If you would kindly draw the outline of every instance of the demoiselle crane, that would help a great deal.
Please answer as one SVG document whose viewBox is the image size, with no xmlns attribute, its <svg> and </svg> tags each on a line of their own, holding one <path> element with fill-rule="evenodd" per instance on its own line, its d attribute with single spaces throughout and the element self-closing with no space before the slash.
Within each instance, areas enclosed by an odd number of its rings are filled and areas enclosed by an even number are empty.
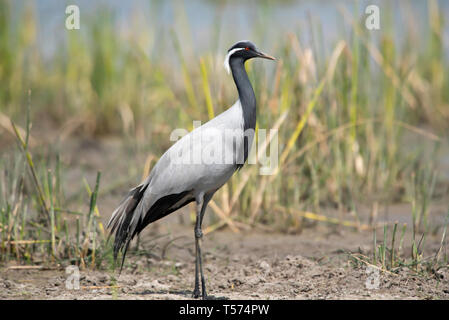
<svg viewBox="0 0 449 320">
<path fill-rule="evenodd" d="M 115 232 L 114 249 L 114 259 L 117 259 L 118 252 L 122 252 L 121 269 L 131 240 L 149 224 L 160 219 L 193 201 L 196 201 L 196 221 L 194 229 L 196 262 L 195 267 L 195 281 L 193 297 L 200 297 L 199 278 L 201 276 L 201 295 L 204 300 L 207 296 L 205 282 L 202 266 L 201 246 L 203 217 L 207 206 L 215 192 L 229 180 L 233 173 L 241 168 L 247 159 L 252 144 L 256 122 L 256 98 L 244 66 L 245 62 L 252 58 L 262 58 L 275 60 L 275 58 L 260 52 L 251 41 L 240 41 L 231 47 L 228 51 L 224 64 L 227 71 L 231 72 L 238 91 L 239 98 L 233 106 L 201 126 L 191 131 L 176 142 L 166 151 L 155 165 L 144 182 L 130 190 L 126 196 L 112 214 L 108 224 L 111 229 L 110 234 Z"/>
</svg>

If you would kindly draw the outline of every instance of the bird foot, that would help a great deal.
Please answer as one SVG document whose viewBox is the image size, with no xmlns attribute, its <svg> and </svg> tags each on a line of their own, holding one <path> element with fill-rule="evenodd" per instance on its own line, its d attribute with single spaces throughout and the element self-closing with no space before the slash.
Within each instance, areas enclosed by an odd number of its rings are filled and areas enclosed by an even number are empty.
<svg viewBox="0 0 449 320">
<path fill-rule="evenodd" d="M 200 296 L 200 291 L 199 289 L 195 289 L 193 292 L 192 297 L 195 298 L 199 298 Z"/>
<path fill-rule="evenodd" d="M 203 301 L 204 300 L 208 300 L 208 297 L 206 293 L 201 294 L 199 288 L 197 291 L 196 288 L 193 292 L 192 297 L 196 299 L 197 298 L 201 297 Z"/>
</svg>

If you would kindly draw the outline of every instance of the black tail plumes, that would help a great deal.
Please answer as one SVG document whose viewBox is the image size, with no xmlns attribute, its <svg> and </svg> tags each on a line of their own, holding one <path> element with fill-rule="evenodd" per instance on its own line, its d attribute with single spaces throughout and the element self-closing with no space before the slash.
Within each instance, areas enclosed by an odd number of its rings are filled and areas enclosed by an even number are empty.
<svg viewBox="0 0 449 320">
<path fill-rule="evenodd" d="M 113 252 L 115 261 L 117 260 L 118 252 L 122 250 L 122 258 L 120 272 L 121 272 L 128 247 L 130 242 L 136 234 L 135 231 L 130 230 L 130 225 L 134 212 L 144 193 L 148 185 L 140 185 L 130 190 L 130 191 L 125 198 L 116 209 L 113 213 L 111 218 L 107 226 L 109 229 L 111 226 L 110 237 L 115 231 L 115 236 Z"/>
<path fill-rule="evenodd" d="M 121 272 L 129 244 L 136 234 L 138 234 L 149 224 L 160 219 L 191 202 L 195 199 L 190 189 L 183 192 L 167 195 L 160 198 L 156 201 L 147 209 L 143 203 L 139 204 L 142 200 L 149 184 L 141 184 L 131 190 L 113 213 L 107 227 L 111 229 L 109 236 L 115 232 L 115 237 L 113 250 L 115 262 L 117 259 L 118 253 L 122 251 L 122 259 L 120 269 Z"/>
</svg>

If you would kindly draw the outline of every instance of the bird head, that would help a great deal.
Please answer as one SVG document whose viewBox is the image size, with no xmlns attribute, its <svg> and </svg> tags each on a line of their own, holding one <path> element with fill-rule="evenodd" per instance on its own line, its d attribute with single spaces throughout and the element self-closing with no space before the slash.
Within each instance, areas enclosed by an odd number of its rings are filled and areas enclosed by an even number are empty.
<svg viewBox="0 0 449 320">
<path fill-rule="evenodd" d="M 230 63 L 231 59 L 242 59 L 244 63 L 247 59 L 256 58 L 262 58 L 271 60 L 275 60 L 275 58 L 260 51 L 256 47 L 252 42 L 247 40 L 243 40 L 238 42 L 231 47 L 228 51 L 228 53 L 224 62 L 224 66 L 229 74 L 231 70 L 230 67 Z"/>
</svg>

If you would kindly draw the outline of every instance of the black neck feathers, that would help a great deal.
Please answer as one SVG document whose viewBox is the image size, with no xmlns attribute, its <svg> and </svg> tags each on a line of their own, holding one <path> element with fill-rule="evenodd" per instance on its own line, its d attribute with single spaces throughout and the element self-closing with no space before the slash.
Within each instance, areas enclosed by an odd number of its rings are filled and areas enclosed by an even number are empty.
<svg viewBox="0 0 449 320">
<path fill-rule="evenodd" d="M 244 59 L 239 57 L 237 58 L 230 58 L 230 66 L 232 73 L 238 92 L 243 111 L 244 125 L 244 130 L 250 129 L 254 130 L 256 122 L 256 100 L 254 92 L 246 71 L 244 65 Z"/>
<path fill-rule="evenodd" d="M 246 71 L 244 65 L 245 60 L 240 57 L 231 58 L 229 62 L 233 77 L 237 88 L 242 109 L 244 126 L 244 160 L 237 163 L 237 169 L 240 169 L 247 160 L 252 141 L 254 136 L 256 123 L 256 100 L 254 92 Z"/>
</svg>

